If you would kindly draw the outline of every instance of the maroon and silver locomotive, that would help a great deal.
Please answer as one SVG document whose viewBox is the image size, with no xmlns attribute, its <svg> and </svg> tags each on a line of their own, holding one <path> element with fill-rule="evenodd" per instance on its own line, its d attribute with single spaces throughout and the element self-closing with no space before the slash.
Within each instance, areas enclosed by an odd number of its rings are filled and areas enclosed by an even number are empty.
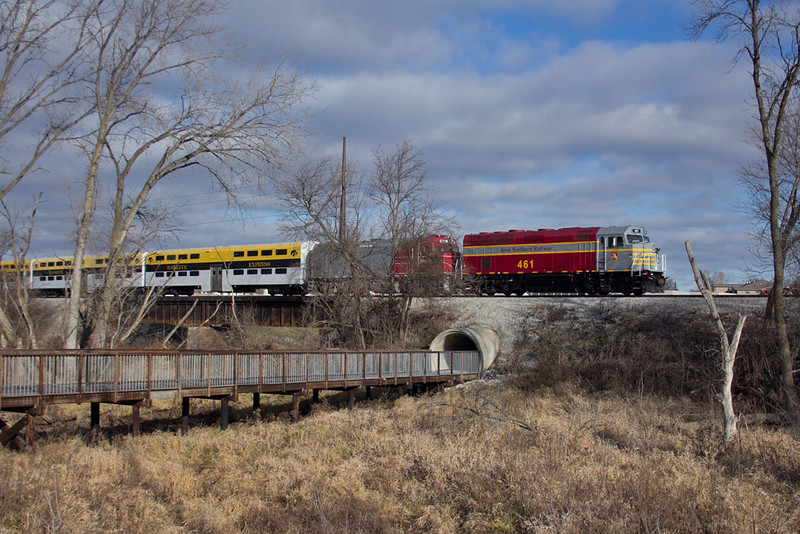
<svg viewBox="0 0 800 534">
<path fill-rule="evenodd" d="M 527 292 L 538 293 L 571 293 L 604 295 L 614 292 L 626 295 L 662 291 L 665 283 L 665 258 L 650 241 L 644 228 L 639 226 L 615 226 L 582 228 L 540 229 L 535 231 L 513 230 L 502 232 L 485 232 L 465 236 L 463 243 L 464 273 L 474 276 L 482 293 L 490 294 L 521 295 Z"/>
</svg>

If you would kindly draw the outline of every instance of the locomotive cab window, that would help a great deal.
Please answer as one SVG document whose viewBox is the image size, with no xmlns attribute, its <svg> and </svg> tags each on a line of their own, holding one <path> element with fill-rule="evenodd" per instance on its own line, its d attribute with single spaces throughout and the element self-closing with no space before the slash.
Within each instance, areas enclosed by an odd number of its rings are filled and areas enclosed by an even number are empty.
<svg viewBox="0 0 800 534">
<path fill-rule="evenodd" d="M 641 243 L 643 240 L 641 235 L 629 234 L 627 236 L 627 242 L 630 244 Z"/>
<path fill-rule="evenodd" d="M 629 244 L 644 243 L 648 243 L 650 240 L 646 235 L 636 234 L 627 234 L 627 241 Z"/>
<path fill-rule="evenodd" d="M 233 257 L 244 257 L 244 251 L 234 251 L 233 253 Z"/>
</svg>

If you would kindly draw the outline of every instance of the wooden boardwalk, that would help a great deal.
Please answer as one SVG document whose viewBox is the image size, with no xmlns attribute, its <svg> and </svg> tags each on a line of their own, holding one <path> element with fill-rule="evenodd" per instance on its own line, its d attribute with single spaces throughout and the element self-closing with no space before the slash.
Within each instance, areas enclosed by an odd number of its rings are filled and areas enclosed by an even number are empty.
<svg viewBox="0 0 800 534">
<path fill-rule="evenodd" d="M 0 416 L 0 444 L 5 445 L 13 440 L 21 445 L 20 431 L 27 428 L 27 442 L 33 440 L 33 419 L 46 405 L 91 403 L 92 428 L 99 427 L 99 403 L 127 404 L 133 407 L 133 434 L 139 434 L 139 408 L 158 398 L 177 398 L 183 401 L 182 431 L 187 431 L 190 398 L 219 399 L 222 403 L 221 426 L 227 427 L 228 403 L 242 393 L 253 394 L 255 409 L 261 393 L 293 394 L 293 417 L 296 417 L 300 396 L 308 391 L 331 390 L 351 391 L 351 404 L 355 389 L 376 386 L 410 387 L 418 383 L 438 384 L 471 380 L 480 374 L 480 353 L 476 351 L 323 351 L 301 352 L 241 351 L 56 351 L 14 352 L 0 351 L 0 411 L 22 412 L 27 415 L 10 427 Z"/>
</svg>

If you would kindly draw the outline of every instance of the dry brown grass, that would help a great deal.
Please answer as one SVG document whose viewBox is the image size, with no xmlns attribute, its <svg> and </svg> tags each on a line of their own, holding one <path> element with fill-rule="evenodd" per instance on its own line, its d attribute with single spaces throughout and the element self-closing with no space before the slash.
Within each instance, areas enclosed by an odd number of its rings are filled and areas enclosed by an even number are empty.
<svg viewBox="0 0 800 534">
<path fill-rule="evenodd" d="M 580 325 L 562 312 L 534 321 L 526 335 L 519 335 L 518 358 L 500 362 L 506 378 L 451 388 L 441 395 L 360 402 L 354 412 L 342 408 L 347 396 L 329 395 L 296 425 L 289 422 L 287 397 L 262 398 L 261 418 L 252 418 L 249 395 L 232 406 L 232 424 L 225 433 L 217 429 L 219 402 L 193 400 L 189 437 L 178 437 L 180 402 L 162 401 L 143 411 L 143 436 L 129 437 L 130 407 L 102 407 L 104 433 L 95 445 L 88 445 L 89 406 L 52 407 L 48 412 L 49 422 L 29 452 L 0 451 L 0 533 L 189 532 L 211 533 L 312 532 L 527 532 L 538 533 L 629 532 L 800 533 L 800 439 L 787 428 L 742 424 L 738 440 L 728 448 L 722 446 L 720 418 L 712 395 L 717 369 L 709 355 L 716 342 L 697 322 L 670 316 L 658 320 L 607 314 Z M 744 344 L 738 395 L 739 406 L 764 407 L 769 393 L 748 401 L 772 375 L 758 358 L 770 345 L 752 329 Z"/>
<path fill-rule="evenodd" d="M 684 400 L 603 393 L 587 394 L 567 384 L 532 388 L 529 381 L 519 379 L 451 388 L 444 395 L 361 402 L 353 412 L 322 405 L 294 426 L 281 416 L 262 422 L 236 422 L 224 433 L 211 426 L 192 426 L 188 438 L 157 430 L 136 438 L 117 436 L 90 447 L 75 433 L 64 432 L 39 440 L 32 452 L 0 450 L 0 532 L 327 532 L 796 532 L 800 530 L 800 442 L 786 431 L 759 427 L 743 428 L 738 444 L 723 451 L 717 421 L 707 407 Z M 238 407 L 243 418 L 250 398 L 243 398 Z M 214 412 L 212 403 L 192 410 Z M 167 406 L 158 416 L 173 415 Z"/>
</svg>

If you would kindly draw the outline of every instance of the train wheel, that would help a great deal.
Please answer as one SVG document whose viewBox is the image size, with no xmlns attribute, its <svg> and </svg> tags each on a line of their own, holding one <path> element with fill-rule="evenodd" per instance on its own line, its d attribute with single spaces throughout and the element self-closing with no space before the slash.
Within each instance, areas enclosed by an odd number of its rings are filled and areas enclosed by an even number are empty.
<svg viewBox="0 0 800 534">
<path fill-rule="evenodd" d="M 586 295 L 591 296 L 595 296 L 597 293 L 597 289 L 595 285 L 590 282 L 587 282 L 584 288 L 584 291 Z"/>
<path fill-rule="evenodd" d="M 634 291 L 634 283 L 632 279 L 625 279 L 620 285 L 620 290 L 624 296 L 630 296 Z"/>
</svg>

